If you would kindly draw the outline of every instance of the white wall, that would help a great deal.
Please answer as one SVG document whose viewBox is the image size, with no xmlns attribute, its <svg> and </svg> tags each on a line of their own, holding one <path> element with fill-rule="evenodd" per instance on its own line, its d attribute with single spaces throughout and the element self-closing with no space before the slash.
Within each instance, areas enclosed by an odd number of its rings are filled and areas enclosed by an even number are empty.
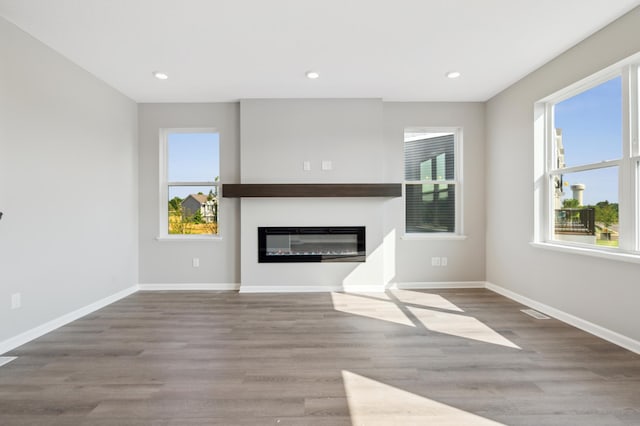
<svg viewBox="0 0 640 426">
<path fill-rule="evenodd" d="M 368 286 L 378 287 L 393 283 L 473 282 L 485 280 L 484 265 L 484 105 L 480 103 L 390 103 L 377 100 L 356 100 L 307 99 L 303 100 L 248 100 L 241 103 L 242 183 L 327 182 L 402 182 L 404 177 L 403 136 L 406 127 L 462 127 L 464 132 L 463 173 L 464 197 L 464 240 L 403 240 L 404 211 L 403 198 L 341 199 L 242 199 L 241 277 L 243 286 L 309 286 L 326 288 Z M 287 226 L 367 225 L 367 264 L 257 264 L 256 227 L 261 226 Z M 431 267 L 431 256 L 448 257 L 448 267 Z M 332 160 L 334 170 L 321 171 L 321 160 Z M 312 170 L 307 172 L 302 169 L 304 160 L 311 160 Z"/>
<path fill-rule="evenodd" d="M 218 284 L 226 287 L 239 283 L 239 201 L 235 199 L 223 199 L 220 205 L 220 241 L 195 241 L 186 239 L 179 241 L 159 241 L 159 143 L 159 132 L 161 128 L 216 128 L 220 134 L 220 183 L 238 183 L 240 178 L 239 155 L 239 105 L 235 103 L 197 104 L 139 104 L 139 133 L 140 155 L 139 167 L 140 179 L 140 224 L 139 229 L 140 251 L 140 284 Z M 197 269 L 191 265 L 194 257 L 199 258 L 200 265 Z"/>
<path fill-rule="evenodd" d="M 640 298 L 640 265 L 636 264 L 544 250 L 528 245 L 533 239 L 533 178 L 534 174 L 533 107 L 536 101 L 640 50 L 640 9 L 637 8 L 490 100 L 487 105 L 487 164 L 486 168 L 487 208 L 487 281 L 636 340 L 640 340 L 640 310 L 637 305 Z"/>
<path fill-rule="evenodd" d="M 382 231 L 384 216 L 383 204 L 390 200 L 386 198 L 357 199 L 353 198 L 257 198 L 241 200 L 241 291 L 259 287 L 311 287 L 328 290 L 343 286 L 376 286 L 383 288 Z M 299 100 L 241 100 L 241 169 L 242 183 L 380 183 L 386 181 L 383 166 L 385 161 L 382 134 L 382 102 L 376 99 L 340 100 L 327 99 Z M 367 263 L 343 263 L 261 264 L 257 262 L 257 226 L 366 226 Z M 322 160 L 332 161 L 332 170 L 321 171 Z M 303 171 L 303 161 L 311 161 L 311 171 Z"/>
<path fill-rule="evenodd" d="M 383 167 L 385 160 L 382 135 L 383 102 L 378 99 L 270 99 L 266 100 L 241 100 L 241 183 L 379 183 L 387 181 Z M 321 171 L 321 160 L 332 160 L 333 169 L 329 171 Z M 312 170 L 307 172 L 303 170 L 303 160 L 311 160 Z"/>
<path fill-rule="evenodd" d="M 0 342 L 20 334 L 135 285 L 138 277 L 137 200 L 137 115 L 136 104 L 0 17 L 0 205 L 5 216 L 0 221 Z M 22 305 L 20 309 L 10 310 L 10 296 L 21 293 Z"/>
</svg>

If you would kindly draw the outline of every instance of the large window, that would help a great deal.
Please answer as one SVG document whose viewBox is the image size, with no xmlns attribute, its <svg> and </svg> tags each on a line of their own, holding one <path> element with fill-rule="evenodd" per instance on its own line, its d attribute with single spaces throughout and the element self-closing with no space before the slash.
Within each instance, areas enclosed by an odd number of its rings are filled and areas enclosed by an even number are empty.
<svg viewBox="0 0 640 426">
<path fill-rule="evenodd" d="M 220 175 L 219 148 L 219 135 L 214 129 L 164 129 L 161 133 L 160 222 L 160 235 L 165 237 L 193 235 L 206 236 L 214 236 L 219 234 L 218 220 Z"/>
<path fill-rule="evenodd" d="M 538 241 L 551 243 L 561 246 L 586 248 L 605 253 L 639 252 L 638 224 L 638 91 L 638 67 L 630 60 L 567 88 L 551 96 L 537 104 L 536 144 L 544 144 L 544 149 L 537 149 L 538 174 L 541 179 L 536 200 L 540 213 L 536 231 Z"/>
<path fill-rule="evenodd" d="M 441 234 L 455 234 L 460 232 L 460 219 L 459 210 L 460 188 L 458 166 L 459 159 L 460 131 L 456 129 L 426 129 L 412 128 L 405 130 L 404 139 L 404 161 L 405 179 L 404 183 L 405 205 L 405 233 L 414 235 Z"/>
</svg>

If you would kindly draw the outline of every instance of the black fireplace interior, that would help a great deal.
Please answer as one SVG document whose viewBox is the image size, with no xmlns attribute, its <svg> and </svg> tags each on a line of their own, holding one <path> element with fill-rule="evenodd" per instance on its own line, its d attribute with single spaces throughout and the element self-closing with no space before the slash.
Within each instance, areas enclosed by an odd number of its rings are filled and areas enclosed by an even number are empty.
<svg viewBox="0 0 640 426">
<path fill-rule="evenodd" d="M 365 227 L 258 227 L 258 263 L 323 262 L 365 262 L 366 255 L 365 244 Z"/>
</svg>

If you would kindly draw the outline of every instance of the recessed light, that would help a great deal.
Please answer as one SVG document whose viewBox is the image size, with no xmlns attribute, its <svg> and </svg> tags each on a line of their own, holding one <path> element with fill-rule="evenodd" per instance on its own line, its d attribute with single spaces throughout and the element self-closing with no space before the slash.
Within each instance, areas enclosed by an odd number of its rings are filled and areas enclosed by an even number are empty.
<svg viewBox="0 0 640 426">
<path fill-rule="evenodd" d="M 167 74 L 162 72 L 156 71 L 152 73 L 154 77 L 160 80 L 165 80 L 169 78 Z"/>
<path fill-rule="evenodd" d="M 461 76 L 461 73 L 457 71 L 451 71 L 446 73 L 446 77 L 450 79 L 455 79 Z"/>
<path fill-rule="evenodd" d="M 314 71 L 310 71 L 306 72 L 306 77 L 310 79 L 317 79 L 319 77 L 319 73 Z"/>
</svg>

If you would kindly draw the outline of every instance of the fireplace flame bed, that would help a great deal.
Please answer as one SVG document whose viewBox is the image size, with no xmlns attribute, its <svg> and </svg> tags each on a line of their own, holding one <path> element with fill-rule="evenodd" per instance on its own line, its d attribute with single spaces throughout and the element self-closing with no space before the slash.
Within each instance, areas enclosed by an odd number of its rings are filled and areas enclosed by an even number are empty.
<svg viewBox="0 0 640 426">
<path fill-rule="evenodd" d="M 366 258 L 365 243 L 365 226 L 336 227 L 258 227 L 258 263 L 290 263 L 305 262 L 309 263 L 328 262 L 365 262 Z"/>
</svg>

